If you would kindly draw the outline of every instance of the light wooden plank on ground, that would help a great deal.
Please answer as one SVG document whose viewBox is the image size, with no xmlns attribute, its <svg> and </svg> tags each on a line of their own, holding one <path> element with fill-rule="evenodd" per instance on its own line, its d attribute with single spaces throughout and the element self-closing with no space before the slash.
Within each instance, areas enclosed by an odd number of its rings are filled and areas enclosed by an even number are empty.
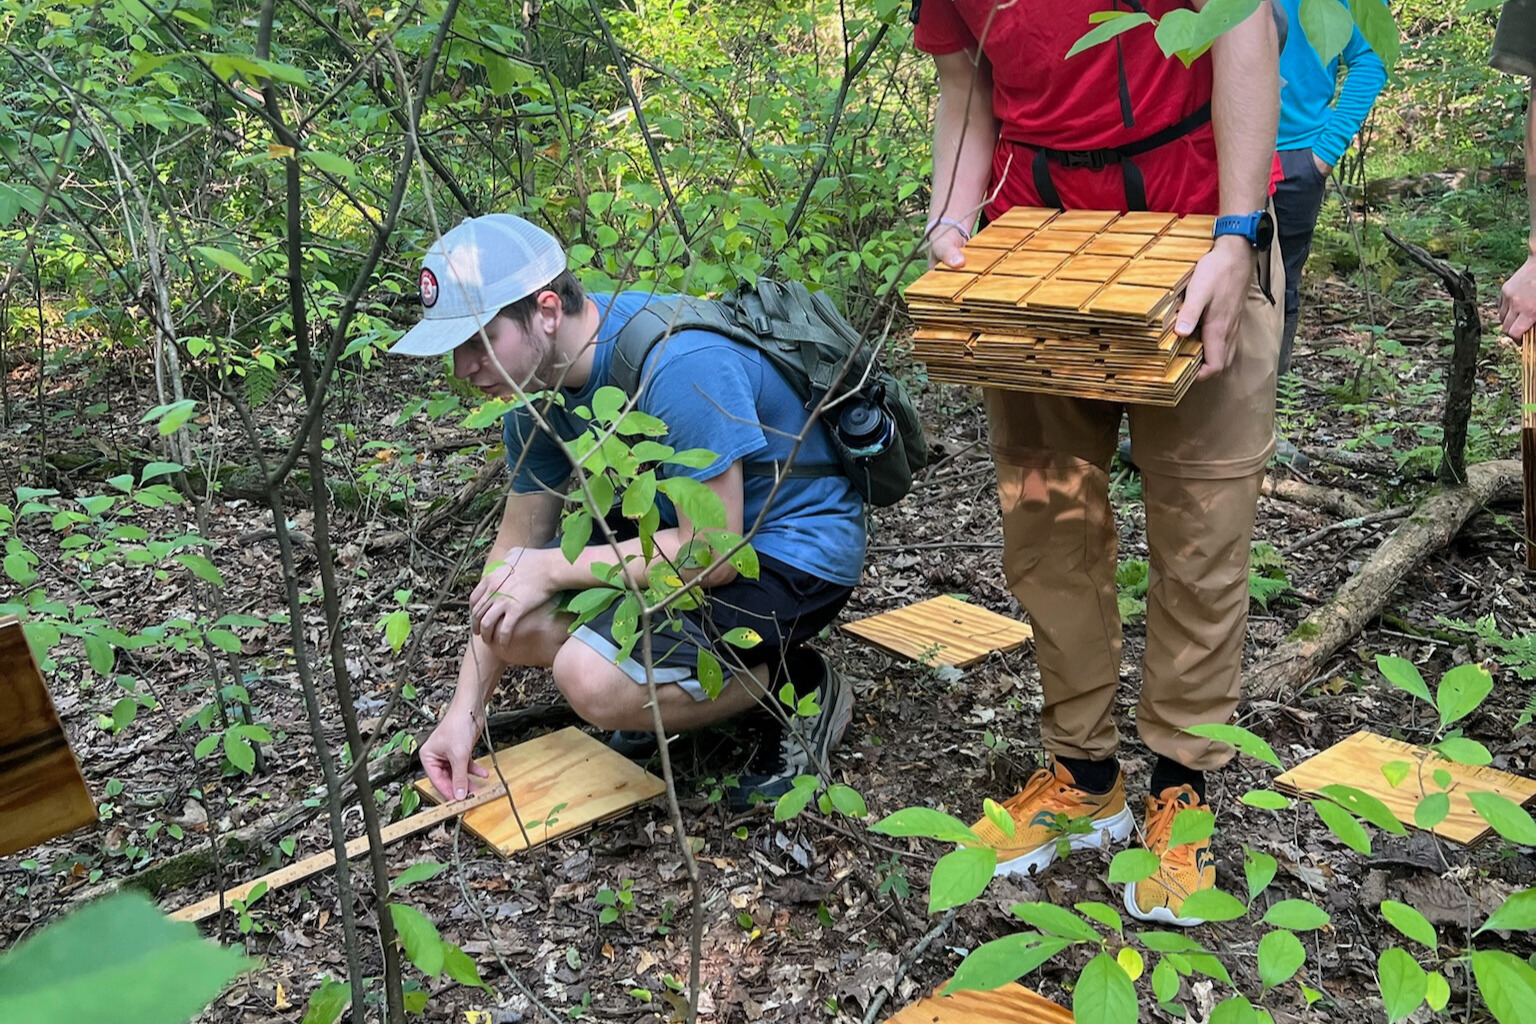
<svg viewBox="0 0 1536 1024">
<path fill-rule="evenodd" d="M 940 596 L 905 607 L 844 624 L 843 630 L 889 651 L 924 663 L 966 667 L 997 651 L 1006 652 L 1014 650 L 1033 637 L 1028 624 L 948 596 Z"/>
<path fill-rule="evenodd" d="M 1466 794 L 1470 792 L 1494 792 L 1522 805 L 1536 798 L 1536 781 L 1488 767 L 1457 765 L 1423 748 L 1361 730 L 1276 778 L 1277 787 L 1293 793 L 1315 793 L 1330 784 L 1345 784 L 1378 797 L 1403 824 L 1414 827 L 1414 809 L 1424 795 L 1440 791 L 1430 777 L 1435 770 L 1449 771 L 1453 781 L 1450 791 L 1450 811 L 1445 820 L 1431 831 L 1442 837 L 1469 846 L 1484 840 L 1492 831 L 1476 813 Z M 1381 771 L 1382 764 L 1405 761 L 1416 767 L 1398 787 L 1391 786 Z M 1418 764 L 1424 763 L 1424 790 L 1418 786 Z"/>
<path fill-rule="evenodd" d="M 544 842 L 585 829 L 623 813 L 666 792 L 663 781 L 577 728 L 570 727 L 497 752 L 496 761 L 511 790 L 518 811 L 515 818 L 505 799 L 466 811 L 463 824 L 503 856 Z M 415 784 L 425 797 L 434 801 L 441 799 L 429 782 L 423 778 Z M 491 766 L 490 755 L 476 760 L 491 771 L 490 781 L 497 781 L 497 770 Z M 526 841 L 518 817 L 528 832 Z"/>
<path fill-rule="evenodd" d="M 950 996 L 932 995 L 910 1005 L 889 1019 L 886 1024 L 1073 1024 L 1074 1017 L 1071 1011 L 1016 983 L 1009 983 L 995 990 L 986 992 L 962 991 Z"/>
<path fill-rule="evenodd" d="M 0 842 L 0 855 L 15 853 L 97 821 L 97 812 L 48 691 L 29 646 L 21 622 L 14 618 L 0 619 L 0 752 Z"/>
</svg>

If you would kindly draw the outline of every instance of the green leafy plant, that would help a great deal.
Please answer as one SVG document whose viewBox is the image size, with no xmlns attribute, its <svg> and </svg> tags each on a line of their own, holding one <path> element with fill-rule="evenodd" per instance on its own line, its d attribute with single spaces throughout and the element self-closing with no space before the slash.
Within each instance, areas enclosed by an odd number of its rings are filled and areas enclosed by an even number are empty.
<svg viewBox="0 0 1536 1024">
<path fill-rule="evenodd" d="M 595 896 L 595 901 L 600 908 L 599 923 L 604 925 L 613 923 L 634 909 L 633 879 L 624 879 L 618 888 L 601 887 Z"/>
</svg>

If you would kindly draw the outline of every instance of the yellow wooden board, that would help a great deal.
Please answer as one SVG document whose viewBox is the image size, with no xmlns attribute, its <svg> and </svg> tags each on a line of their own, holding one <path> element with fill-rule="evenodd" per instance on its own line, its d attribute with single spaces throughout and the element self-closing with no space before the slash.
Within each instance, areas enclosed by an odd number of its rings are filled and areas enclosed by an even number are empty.
<svg viewBox="0 0 1536 1024">
<path fill-rule="evenodd" d="M 948 996 L 932 995 L 910 1005 L 889 1019 L 886 1024 L 1073 1024 L 1074 1017 L 1071 1011 L 1016 983 L 1010 983 L 988 992 L 964 991 Z"/>
<path fill-rule="evenodd" d="M 533 846 L 586 828 L 622 813 L 665 792 L 663 781 L 573 726 L 502 750 L 494 756 Z M 506 800 L 496 800 L 464 812 L 464 825 L 505 857 L 530 846 Z M 418 780 L 415 787 L 428 799 L 438 803 L 442 799 L 427 779 Z M 489 755 L 476 760 L 490 771 L 489 783 L 500 782 Z"/>
<path fill-rule="evenodd" d="M 1019 206 L 1010 209 L 991 222 L 992 226 L 1001 227 L 1034 229 L 1040 227 L 1058 215 L 1057 211 L 1047 208 L 1025 207 Z"/>
<path fill-rule="evenodd" d="M 0 619 L 0 750 L 5 753 L 0 759 L 0 855 L 15 853 L 97 821 L 97 811 L 18 619 Z"/>
<path fill-rule="evenodd" d="M 994 651 L 1011 652 L 1033 637 L 1028 624 L 948 596 L 942 596 L 845 624 L 841 627 L 844 631 L 892 652 L 924 663 L 965 667 L 981 660 Z"/>
<path fill-rule="evenodd" d="M 1414 809 L 1424 795 L 1440 791 L 1432 779 L 1433 771 L 1444 770 L 1452 776 L 1449 815 L 1431 831 L 1445 838 L 1466 845 L 1475 845 L 1492 833 L 1475 811 L 1466 794 L 1470 792 L 1494 792 L 1522 805 L 1536 798 L 1536 781 L 1488 767 L 1460 766 L 1420 747 L 1361 730 L 1276 778 L 1277 787 L 1293 793 L 1316 793 L 1323 787 L 1337 783 L 1359 789 L 1380 799 L 1401 822 L 1414 827 Z M 1390 785 L 1380 769 L 1388 762 L 1408 762 L 1415 767 L 1397 788 Z M 1419 789 L 1418 764 L 1424 763 L 1424 789 Z"/>
</svg>

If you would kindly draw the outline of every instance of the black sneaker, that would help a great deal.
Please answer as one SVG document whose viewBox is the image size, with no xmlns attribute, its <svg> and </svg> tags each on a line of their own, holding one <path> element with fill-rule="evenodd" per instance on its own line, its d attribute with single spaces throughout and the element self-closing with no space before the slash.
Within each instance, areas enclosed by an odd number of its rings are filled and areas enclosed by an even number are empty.
<svg viewBox="0 0 1536 1024">
<path fill-rule="evenodd" d="M 659 748 L 655 733 L 650 731 L 616 730 L 609 736 L 608 747 L 629 759 L 642 762 L 647 761 L 658 754 Z"/>
<path fill-rule="evenodd" d="M 1310 458 L 1288 439 L 1277 436 L 1273 460 L 1276 465 L 1287 467 L 1299 471 L 1305 470 L 1310 464 Z"/>
<path fill-rule="evenodd" d="M 780 722 L 776 714 L 765 712 L 762 739 L 747 772 L 738 777 L 738 786 L 727 791 L 732 810 L 746 810 L 755 802 L 774 800 L 791 790 L 795 777 L 818 770 L 827 763 L 852 719 L 853 689 L 821 653 L 805 648 L 820 675 L 814 685 L 795 684 L 799 696 L 814 695 L 819 711 L 814 715 L 794 718 L 791 726 Z"/>
</svg>

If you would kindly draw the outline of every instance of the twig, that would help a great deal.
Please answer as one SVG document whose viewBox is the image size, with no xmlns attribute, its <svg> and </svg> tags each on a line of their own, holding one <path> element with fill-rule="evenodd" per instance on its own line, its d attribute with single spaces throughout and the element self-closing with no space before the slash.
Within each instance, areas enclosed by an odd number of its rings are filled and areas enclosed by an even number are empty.
<svg viewBox="0 0 1536 1024">
<path fill-rule="evenodd" d="M 1280 554 L 1287 557 L 1336 532 L 1354 529 L 1370 524 L 1399 519 L 1411 513 L 1416 506 L 1404 505 L 1365 515 L 1350 518 L 1327 525 L 1304 536 L 1281 550 Z"/>
<path fill-rule="evenodd" d="M 881 988 L 872 999 L 862 1024 L 872 1024 L 888 998 L 893 993 L 910 969 L 928 948 L 949 926 L 955 919 L 958 908 L 951 908 L 933 929 L 928 932 L 915 946 L 899 966 L 891 981 L 889 988 Z"/>
</svg>

